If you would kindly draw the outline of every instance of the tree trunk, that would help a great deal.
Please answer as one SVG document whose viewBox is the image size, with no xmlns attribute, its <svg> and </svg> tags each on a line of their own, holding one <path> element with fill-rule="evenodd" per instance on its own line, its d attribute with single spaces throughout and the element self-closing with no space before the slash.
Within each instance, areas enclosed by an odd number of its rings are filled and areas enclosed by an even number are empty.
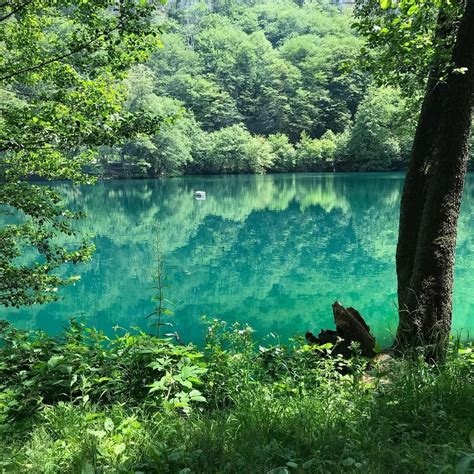
<svg viewBox="0 0 474 474">
<path fill-rule="evenodd" d="M 446 88 L 445 84 L 438 81 L 441 74 L 442 67 L 438 62 L 432 65 L 418 122 L 412 150 L 412 157 L 405 178 L 400 207 L 399 232 L 396 259 L 398 286 L 398 306 L 400 311 L 406 310 L 406 297 L 412 274 L 415 259 L 419 228 L 426 199 L 427 185 L 427 180 L 430 168 L 429 164 L 433 155 L 435 141 L 438 135 L 440 126 L 444 93 Z M 451 32 L 453 25 L 448 20 L 443 10 L 438 14 L 436 37 L 435 43 L 445 44 L 444 40 Z M 437 50 L 438 55 L 442 52 Z"/>
<path fill-rule="evenodd" d="M 468 0 L 458 32 L 453 52 L 454 71 L 450 73 L 440 93 L 442 97 L 436 99 L 440 112 L 438 120 L 439 129 L 433 142 L 432 154 L 422 184 L 417 190 L 424 198 L 421 204 L 415 192 L 420 179 L 417 157 L 414 154 L 402 202 L 399 243 L 397 253 L 397 268 L 399 276 L 399 310 L 400 322 L 397 335 L 396 346 L 402 350 L 418 346 L 426 346 L 428 358 L 438 358 L 443 355 L 447 339 L 451 328 L 454 263 L 458 219 L 468 159 L 468 145 L 474 97 L 474 0 Z M 430 118 L 421 114 L 419 127 Z M 426 131 L 425 137 L 434 134 L 425 123 Z M 406 223 L 414 215 L 415 225 Z"/>
<path fill-rule="evenodd" d="M 398 303 L 399 311 L 405 311 L 407 294 L 414 265 L 419 229 L 426 198 L 428 174 L 430 169 L 429 165 L 433 152 L 433 147 L 440 125 L 443 93 L 444 85 L 440 84 L 436 85 L 435 80 L 431 80 L 424 100 L 417 127 L 412 153 L 412 158 L 406 174 L 401 200 L 399 230 L 396 258 L 398 289 Z"/>
</svg>

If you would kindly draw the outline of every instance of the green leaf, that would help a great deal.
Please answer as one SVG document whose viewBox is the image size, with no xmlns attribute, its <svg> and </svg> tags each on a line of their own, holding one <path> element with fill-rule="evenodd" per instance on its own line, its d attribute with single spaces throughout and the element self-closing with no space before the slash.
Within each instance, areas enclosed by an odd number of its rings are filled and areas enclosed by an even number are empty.
<svg viewBox="0 0 474 474">
<path fill-rule="evenodd" d="M 112 419 L 108 417 L 107 417 L 104 422 L 104 429 L 109 432 L 113 430 L 114 428 L 114 423 Z"/>
<path fill-rule="evenodd" d="M 191 401 L 200 402 L 206 402 L 207 400 L 202 395 L 200 391 L 196 390 L 192 390 L 188 395 Z"/>
<path fill-rule="evenodd" d="M 466 474 L 468 471 L 473 460 L 474 460 L 474 456 L 472 455 L 467 455 L 460 459 L 460 460 L 456 466 L 455 473 L 456 474 Z"/>
<path fill-rule="evenodd" d="M 92 430 L 88 429 L 87 432 L 100 439 L 101 439 L 107 435 L 106 431 L 100 430 Z"/>
<path fill-rule="evenodd" d="M 195 397 L 191 397 L 191 401 L 198 402 L 207 402 L 206 398 L 202 396 L 193 396 Z"/>
<path fill-rule="evenodd" d="M 61 356 L 52 356 L 48 361 L 48 366 L 51 368 L 53 368 L 57 366 L 59 362 L 63 360 L 63 357 Z"/>
<path fill-rule="evenodd" d="M 124 443 L 120 443 L 120 444 L 114 446 L 113 450 L 114 452 L 117 456 L 124 452 L 126 448 L 126 446 Z"/>
<path fill-rule="evenodd" d="M 347 467 L 348 466 L 353 466 L 351 465 L 355 464 L 355 460 L 351 457 L 347 457 L 349 458 L 344 459 L 342 463 L 342 465 Z"/>
</svg>

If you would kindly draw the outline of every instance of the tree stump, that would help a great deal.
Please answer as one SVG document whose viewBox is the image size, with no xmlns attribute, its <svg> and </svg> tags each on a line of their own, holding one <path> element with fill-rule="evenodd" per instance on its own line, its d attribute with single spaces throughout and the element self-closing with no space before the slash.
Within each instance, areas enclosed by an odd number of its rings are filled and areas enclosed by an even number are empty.
<svg viewBox="0 0 474 474">
<path fill-rule="evenodd" d="M 309 330 L 306 334 L 306 339 L 311 343 L 317 345 L 323 345 L 327 343 L 333 344 L 332 355 L 341 355 L 345 358 L 349 358 L 354 355 L 351 346 L 353 342 L 359 343 L 361 354 L 366 357 L 375 357 L 375 339 L 371 333 L 368 325 L 358 311 L 351 307 L 346 308 L 336 301 L 332 306 L 336 330 L 322 330 L 316 338 Z"/>
</svg>

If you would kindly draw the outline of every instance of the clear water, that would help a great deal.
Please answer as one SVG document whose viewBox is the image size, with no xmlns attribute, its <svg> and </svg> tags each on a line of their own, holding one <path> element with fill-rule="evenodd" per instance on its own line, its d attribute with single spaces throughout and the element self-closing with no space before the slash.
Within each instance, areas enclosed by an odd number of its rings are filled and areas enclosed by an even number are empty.
<svg viewBox="0 0 474 474">
<path fill-rule="evenodd" d="M 59 185 L 69 205 L 76 208 L 85 208 L 89 217 L 79 224 L 82 231 L 94 236 L 97 251 L 91 263 L 78 267 L 82 279 L 75 286 L 62 290 L 63 300 L 48 305 L 19 309 L 0 309 L 0 316 L 26 328 L 39 328 L 55 334 L 65 326 L 69 317 L 74 316 L 110 333 L 115 325 L 126 327 L 137 325 L 147 328 L 150 323 L 143 319 L 153 308 L 151 288 L 157 245 L 164 258 L 168 285 L 165 296 L 174 302 L 173 323 L 184 341 L 200 342 L 203 336 L 202 315 L 233 322 L 247 322 L 256 330 L 258 338 L 274 332 L 284 339 L 307 331 L 333 327 L 331 304 L 336 300 L 356 308 L 362 313 L 381 342 L 388 344 L 396 327 L 396 284 L 394 258 L 397 234 L 398 208 L 403 178 L 402 174 L 369 174 L 317 174 L 210 177 L 195 177 L 142 181 L 110 181 L 91 186 L 76 187 Z M 474 332 L 474 318 L 470 317 L 474 309 L 474 234 L 474 176 L 470 176 L 467 183 L 458 240 L 454 312 L 454 329 Z M 207 200 L 199 201 L 192 197 L 195 190 L 206 190 Z"/>
</svg>

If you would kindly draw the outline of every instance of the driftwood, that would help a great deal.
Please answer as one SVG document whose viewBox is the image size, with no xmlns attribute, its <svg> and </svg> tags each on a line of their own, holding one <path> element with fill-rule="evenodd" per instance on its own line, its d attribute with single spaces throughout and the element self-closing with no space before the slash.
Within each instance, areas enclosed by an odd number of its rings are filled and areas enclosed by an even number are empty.
<svg viewBox="0 0 474 474">
<path fill-rule="evenodd" d="M 307 341 L 316 345 L 323 345 L 327 343 L 333 344 L 332 355 L 341 355 L 345 358 L 350 358 L 353 354 L 351 347 L 352 343 L 356 342 L 359 344 L 361 354 L 366 357 L 375 357 L 375 339 L 371 333 L 368 325 L 358 311 L 351 307 L 346 308 L 336 301 L 332 306 L 336 330 L 322 330 L 316 338 L 309 330 L 306 334 Z"/>
</svg>

